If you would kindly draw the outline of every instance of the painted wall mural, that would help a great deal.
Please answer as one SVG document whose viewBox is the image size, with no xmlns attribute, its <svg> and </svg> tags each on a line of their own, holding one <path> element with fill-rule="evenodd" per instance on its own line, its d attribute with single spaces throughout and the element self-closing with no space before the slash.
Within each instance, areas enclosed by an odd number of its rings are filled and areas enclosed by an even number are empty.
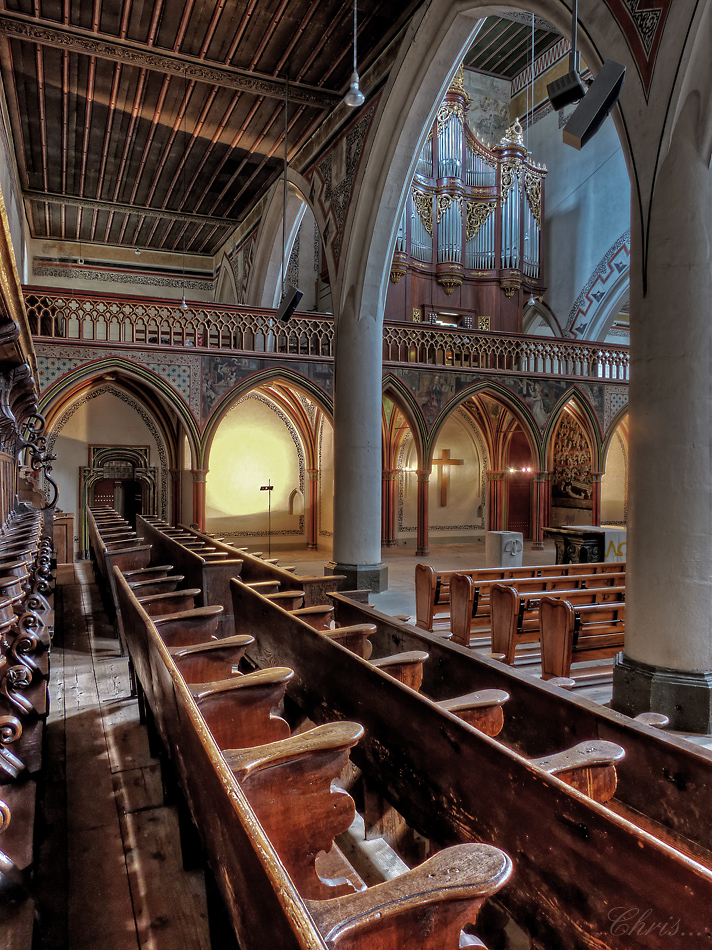
<svg viewBox="0 0 712 950">
<path fill-rule="evenodd" d="M 568 392 L 572 395 L 578 393 L 588 402 L 599 421 L 602 433 L 606 432 L 614 418 L 627 403 L 628 395 L 626 386 L 576 382 L 565 379 L 495 375 L 484 377 L 480 373 L 457 372 L 436 373 L 431 371 L 391 366 L 390 371 L 399 377 L 412 393 L 421 410 L 427 429 L 430 430 L 445 408 L 460 397 L 463 392 L 479 383 L 494 383 L 508 390 L 528 408 L 542 434 L 550 420 L 552 413 Z"/>
<path fill-rule="evenodd" d="M 274 372 L 278 367 L 274 359 L 224 356 L 203 356 L 202 391 L 202 421 L 206 421 L 215 407 L 227 394 L 243 385 L 250 377 L 263 372 Z M 333 394 L 333 365 L 329 363 L 304 361 L 289 361 L 288 366 L 291 371 L 304 377 L 321 389 L 330 399 Z"/>
</svg>

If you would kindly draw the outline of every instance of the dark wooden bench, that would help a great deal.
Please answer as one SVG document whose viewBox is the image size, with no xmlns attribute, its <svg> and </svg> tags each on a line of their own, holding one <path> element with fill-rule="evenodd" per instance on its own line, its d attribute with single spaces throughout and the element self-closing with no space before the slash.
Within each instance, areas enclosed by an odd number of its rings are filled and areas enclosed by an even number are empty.
<svg viewBox="0 0 712 950">
<path fill-rule="evenodd" d="M 578 669 L 572 673 L 572 663 L 614 657 L 624 646 L 625 620 L 625 604 L 576 604 L 568 597 L 554 597 L 546 596 L 541 598 L 539 607 L 540 617 L 542 678 L 547 679 L 558 677 L 589 678 L 611 670 L 598 666 L 591 669 Z"/>
<path fill-rule="evenodd" d="M 625 571 L 625 564 L 600 562 L 583 565 L 538 565 L 515 568 L 492 568 L 438 572 L 431 566 L 420 563 L 415 566 L 416 626 L 432 632 L 437 624 L 438 631 L 446 632 L 450 631 L 451 602 L 450 585 L 452 577 L 456 574 L 464 574 L 472 579 L 476 588 L 481 584 L 518 579 L 565 576 L 569 574 L 583 575 Z M 470 602 L 468 616 L 472 617 L 479 611 L 486 618 L 486 594 L 476 608 Z"/>
<path fill-rule="evenodd" d="M 301 894 L 281 862 L 291 861 L 289 850 L 300 840 L 298 833 L 287 837 L 284 825 L 270 811 L 270 796 L 260 792 L 260 785 L 278 781 L 280 804 L 293 817 L 282 769 L 285 758 L 295 757 L 290 776 L 295 782 L 299 779 L 297 763 L 306 761 L 293 748 L 308 741 L 298 735 L 286 751 L 277 743 L 277 760 L 267 758 L 275 751 L 275 742 L 251 751 L 249 760 L 230 759 L 231 752 L 223 755 L 201 712 L 198 700 L 180 675 L 156 628 L 121 577 L 116 578 L 132 650 L 134 631 L 142 624 L 148 649 L 140 672 L 157 726 L 173 758 L 175 769 L 231 922 L 243 950 L 259 950 L 269 945 L 285 950 L 381 950 L 409 946 L 434 950 L 446 944 L 456 946 L 463 925 L 474 920 L 484 899 L 504 886 L 511 873 L 511 862 L 500 850 L 484 845 L 470 845 L 446 850 L 403 877 L 358 893 L 321 900 L 308 899 Z M 354 733 L 348 739 L 330 743 L 337 761 L 317 761 L 322 776 L 334 772 Z M 275 828 L 282 851 L 270 840 L 249 803 L 250 796 Z M 310 823 L 312 835 L 323 834 L 323 843 L 329 843 L 320 823 Z M 321 779 L 327 802 L 335 796 L 330 784 Z M 301 853 L 294 858 L 297 867 L 304 859 Z M 308 782 L 300 787 L 311 794 Z M 301 820 L 306 818 L 300 804 Z"/>
<path fill-rule="evenodd" d="M 229 581 L 231 577 L 239 575 L 242 569 L 242 560 L 236 554 L 231 557 L 222 557 L 217 560 L 187 547 L 180 538 L 171 536 L 155 523 L 150 522 L 141 516 L 137 516 L 137 530 L 144 540 L 152 545 L 152 558 L 155 563 L 164 562 L 172 564 L 175 571 L 183 575 L 188 586 L 199 589 L 198 602 L 200 606 L 221 605 L 226 609 L 220 619 L 221 635 L 227 635 L 232 632 L 231 606 L 229 594 Z M 188 534 L 185 540 L 192 539 L 192 535 Z"/>
<path fill-rule="evenodd" d="M 615 604 L 622 618 L 625 610 L 625 587 L 603 587 L 592 589 L 582 589 L 549 591 L 540 595 L 523 594 L 513 586 L 496 584 L 492 590 L 492 611 L 491 644 L 493 653 L 502 655 L 504 662 L 511 665 L 515 660 L 517 645 L 525 643 L 538 643 L 540 639 L 540 621 L 539 606 L 543 599 L 565 599 L 577 605 Z M 542 655 L 537 651 L 524 658 L 538 663 Z"/>
<path fill-rule="evenodd" d="M 437 845 L 453 843 L 466 835 L 488 841 L 518 856 L 515 887 L 505 889 L 499 897 L 541 945 L 589 950 L 604 933 L 608 950 L 629 950 L 629 936 L 610 933 L 609 909 L 615 906 L 650 907 L 658 920 L 677 919 L 685 906 L 686 926 L 705 934 L 710 927 L 703 900 L 687 914 L 686 893 L 712 893 L 712 865 L 689 860 L 690 852 L 709 849 L 712 815 L 700 822 L 712 774 L 712 754 L 572 696 L 506 666 L 470 655 L 469 651 L 356 604 L 342 607 L 343 599 L 334 594 L 337 622 L 350 623 L 366 619 L 378 625 L 373 652 L 426 648 L 430 654 L 420 694 L 385 679 L 383 674 L 243 586 L 235 614 L 256 636 L 246 655 L 256 663 L 280 661 L 296 670 L 287 692 L 309 718 L 319 723 L 322 717 L 356 719 L 365 727 L 365 737 L 352 752 L 354 763 L 377 782 L 410 825 Z M 617 764 L 617 794 L 605 806 L 594 802 L 529 760 L 563 751 L 573 739 L 600 738 L 624 747 L 627 757 Z M 503 730 L 497 740 L 486 736 L 436 705 L 441 700 L 483 688 L 503 688 L 509 693 Z M 565 873 L 551 873 L 551 854 L 559 855 Z M 663 939 L 649 946 L 664 947 Z"/>
<path fill-rule="evenodd" d="M 492 622 L 491 613 L 491 593 L 494 586 L 503 584 L 514 588 L 521 594 L 534 594 L 561 589 L 594 589 L 610 586 L 625 586 L 625 573 L 609 571 L 602 573 L 571 573 L 561 576 L 549 576 L 537 578 L 514 578 L 502 580 L 475 581 L 470 574 L 455 573 L 450 579 L 451 629 L 453 641 L 466 646 L 482 645 L 490 635 Z"/>
<path fill-rule="evenodd" d="M 308 607 L 320 604 L 329 604 L 328 595 L 341 587 L 344 580 L 343 575 L 298 575 L 289 570 L 244 549 L 228 544 L 202 532 L 183 526 L 193 537 L 210 544 L 218 551 L 224 551 L 231 557 L 240 557 L 244 562 L 239 576 L 246 582 L 277 581 L 282 591 L 299 590 L 304 593 L 304 606 Z"/>
</svg>

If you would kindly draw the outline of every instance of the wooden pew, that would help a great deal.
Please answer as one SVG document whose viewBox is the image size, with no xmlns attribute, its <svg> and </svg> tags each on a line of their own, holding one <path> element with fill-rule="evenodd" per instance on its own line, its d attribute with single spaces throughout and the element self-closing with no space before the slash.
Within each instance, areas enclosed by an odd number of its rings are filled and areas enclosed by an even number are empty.
<svg viewBox="0 0 712 950">
<path fill-rule="evenodd" d="M 202 556 L 199 551 L 191 551 L 179 539 L 170 536 L 154 523 L 149 522 L 141 516 L 137 516 L 137 530 L 144 539 L 152 545 L 152 557 L 155 562 L 165 562 L 173 564 L 176 571 L 184 576 L 187 585 L 199 589 L 198 602 L 201 606 L 214 605 L 221 605 L 226 609 L 219 621 L 220 635 L 229 635 L 232 631 L 231 604 L 229 593 L 229 579 L 239 574 L 242 568 L 242 560 L 236 556 L 215 561 Z"/>
<path fill-rule="evenodd" d="M 455 574 L 464 574 L 472 578 L 476 585 L 513 579 L 565 576 L 570 573 L 580 575 L 625 571 L 625 564 L 620 562 L 614 563 L 596 563 L 569 565 L 537 565 L 518 568 L 488 568 L 469 571 L 452 571 L 438 572 L 430 566 L 420 563 L 415 566 L 416 621 L 418 627 L 432 631 L 437 622 L 438 628 L 450 629 L 449 619 L 451 610 L 450 599 L 450 581 Z M 470 605 L 470 618 L 472 614 L 472 605 Z"/>
<path fill-rule="evenodd" d="M 368 614 L 384 638 L 374 637 L 374 649 L 411 649 L 427 642 L 431 658 L 425 666 L 424 688 L 433 699 L 384 678 L 383 674 L 237 582 L 233 586 L 236 616 L 256 633 L 256 643 L 247 653 L 258 665 L 265 658 L 282 661 L 296 671 L 287 692 L 313 721 L 336 717 L 358 720 L 366 732 L 351 758 L 376 782 L 412 827 L 441 846 L 469 836 L 489 841 L 518 856 L 515 887 L 503 890 L 501 900 L 542 945 L 591 950 L 604 934 L 607 950 L 628 950 L 630 937 L 609 932 L 611 907 L 651 907 L 658 920 L 685 918 L 684 928 L 707 935 L 711 925 L 701 900 L 692 909 L 684 894 L 712 894 L 712 868 L 690 860 L 684 849 L 684 831 L 700 835 L 699 811 L 705 807 L 712 756 L 612 712 L 572 698 L 500 664 L 470 656 L 468 651 L 357 605 L 339 617 L 345 623 Z M 618 768 L 618 790 L 612 803 L 597 804 L 527 760 L 504 742 L 488 738 L 434 703 L 470 689 L 505 687 L 510 694 L 504 729 L 530 744 L 529 756 L 557 753 L 588 733 L 617 743 L 627 751 Z M 700 781 L 689 797 L 663 776 L 663 769 Z M 650 799 L 651 780 L 659 789 L 644 818 L 619 797 L 625 771 L 625 799 L 642 803 Z M 651 834 L 651 813 L 667 819 L 664 836 Z M 640 945 L 662 949 L 670 944 L 657 933 Z M 702 837 L 709 838 L 712 816 L 707 816 Z M 673 801 L 682 810 L 671 815 Z M 552 874 L 552 853 L 558 857 Z"/>
<path fill-rule="evenodd" d="M 491 610 L 492 606 L 491 593 L 496 584 L 514 587 L 520 594 L 534 594 L 561 589 L 594 589 L 611 586 L 625 586 L 625 573 L 611 571 L 598 574 L 589 572 L 537 578 L 516 578 L 501 580 L 474 581 L 470 574 L 455 573 L 450 579 L 451 629 L 453 641 L 466 646 L 481 645 L 490 633 L 492 623 Z"/>
<path fill-rule="evenodd" d="M 557 598 L 546 596 L 541 598 L 539 606 L 541 638 L 542 679 L 557 677 L 585 677 L 591 674 L 600 675 L 602 667 L 594 667 L 592 671 L 580 670 L 572 673 L 571 663 L 612 657 L 624 648 L 625 616 L 624 606 L 575 604 L 567 597 Z"/>
<path fill-rule="evenodd" d="M 496 584 L 492 590 L 492 628 L 491 641 L 493 653 L 503 655 L 505 663 L 510 665 L 514 662 L 516 648 L 519 644 L 538 642 L 540 638 L 540 624 L 539 605 L 546 595 L 550 599 L 565 599 L 578 605 L 617 605 L 612 609 L 616 619 L 623 620 L 625 613 L 625 587 L 602 587 L 593 589 L 561 590 L 540 595 L 521 594 L 514 586 Z M 541 655 L 538 651 L 532 656 L 538 661 Z"/>
<path fill-rule="evenodd" d="M 371 638 L 377 651 L 427 649 L 431 661 L 425 665 L 421 692 L 440 702 L 456 693 L 496 688 L 508 693 L 503 727 L 498 739 L 531 759 L 558 752 L 574 739 L 601 739 L 615 742 L 626 749 L 626 758 L 617 766 L 618 782 L 615 799 L 609 806 L 661 839 L 671 841 L 676 848 L 684 850 L 686 841 L 692 854 L 712 852 L 712 819 L 706 807 L 707 790 L 712 783 L 712 751 L 660 731 L 570 692 L 566 692 L 513 667 L 503 665 L 428 632 L 420 630 L 340 595 L 333 595 L 336 623 L 355 623 L 366 618 L 378 628 Z"/>
<path fill-rule="evenodd" d="M 304 607 L 330 603 L 327 596 L 341 587 L 344 580 L 343 575 L 297 575 L 286 569 L 248 552 L 244 549 L 233 546 L 194 529 L 180 526 L 194 537 L 212 545 L 218 551 L 225 551 L 230 557 L 239 557 L 244 561 L 240 575 L 246 582 L 277 581 L 282 591 L 299 590 L 304 593 Z"/>
<path fill-rule="evenodd" d="M 262 950 L 268 946 L 289 950 L 388 950 L 410 946 L 433 950 L 455 945 L 464 924 L 475 919 L 483 900 L 503 886 L 511 875 L 511 860 L 500 851 L 485 845 L 471 845 L 444 852 L 398 879 L 360 893 L 324 900 L 305 900 L 286 872 L 277 851 L 257 819 L 240 784 L 206 725 L 193 695 L 178 672 L 160 636 L 122 578 L 117 575 L 117 587 L 130 634 L 143 623 L 148 648 L 147 665 L 141 672 L 157 724 L 170 751 L 192 816 L 242 950 Z"/>
</svg>

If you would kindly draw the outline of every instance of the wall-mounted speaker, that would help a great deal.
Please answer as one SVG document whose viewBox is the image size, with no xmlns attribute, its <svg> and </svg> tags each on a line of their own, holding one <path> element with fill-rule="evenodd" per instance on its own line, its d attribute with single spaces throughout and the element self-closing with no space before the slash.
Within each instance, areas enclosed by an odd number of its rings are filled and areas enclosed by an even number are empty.
<svg viewBox="0 0 712 950">
<path fill-rule="evenodd" d="M 584 97 L 565 125 L 563 132 L 563 142 L 580 150 L 597 132 L 619 98 L 626 71 L 624 66 L 611 60 L 606 60 Z"/>
<path fill-rule="evenodd" d="M 303 296 L 303 292 L 289 284 L 287 284 L 279 307 L 276 314 L 276 319 L 286 323 L 288 322 Z"/>
</svg>

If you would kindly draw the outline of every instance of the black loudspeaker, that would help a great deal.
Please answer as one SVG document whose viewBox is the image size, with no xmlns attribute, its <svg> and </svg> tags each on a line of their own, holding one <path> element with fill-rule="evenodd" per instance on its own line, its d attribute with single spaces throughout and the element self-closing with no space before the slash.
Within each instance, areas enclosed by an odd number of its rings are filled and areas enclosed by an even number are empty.
<svg viewBox="0 0 712 950">
<path fill-rule="evenodd" d="M 610 60 L 606 60 L 585 96 L 564 127 L 563 134 L 564 143 L 580 150 L 597 132 L 619 98 L 626 71 L 625 66 Z"/>
<path fill-rule="evenodd" d="M 276 313 L 276 319 L 280 320 L 285 323 L 289 321 L 292 315 L 299 303 L 304 293 L 290 284 L 287 284 L 279 307 Z"/>
<path fill-rule="evenodd" d="M 572 103 L 580 100 L 585 96 L 587 89 L 581 78 L 577 69 L 571 69 L 568 73 L 547 85 L 547 91 L 550 102 L 555 111 L 559 111 Z"/>
</svg>

